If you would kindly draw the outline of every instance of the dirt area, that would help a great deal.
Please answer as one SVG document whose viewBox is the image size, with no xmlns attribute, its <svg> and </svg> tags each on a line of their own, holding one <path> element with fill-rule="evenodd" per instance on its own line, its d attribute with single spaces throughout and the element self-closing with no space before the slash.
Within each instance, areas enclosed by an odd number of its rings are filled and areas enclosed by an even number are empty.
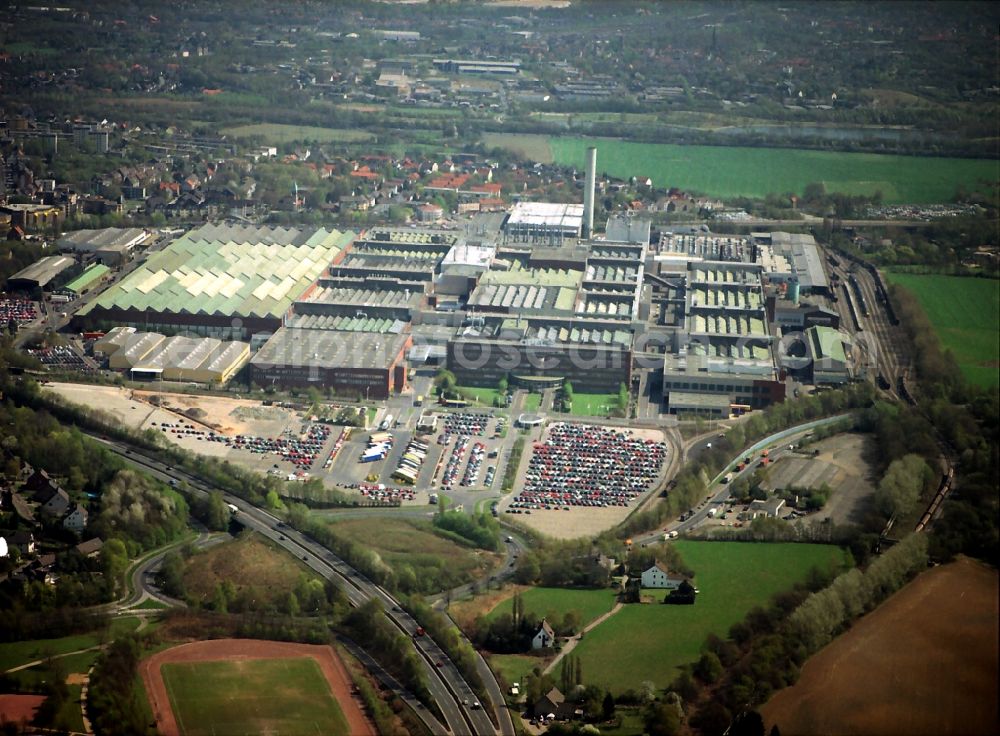
<svg viewBox="0 0 1000 736">
<path fill-rule="evenodd" d="M 0 694 L 0 723 L 26 724 L 30 723 L 39 707 L 45 701 L 45 696 L 37 695 L 5 694 Z"/>
<path fill-rule="evenodd" d="M 164 736 L 179 736 L 179 731 L 170 703 L 160 669 L 162 664 L 175 662 L 224 661 L 298 657 L 311 657 L 317 662 L 345 716 L 351 733 L 363 736 L 374 736 L 375 730 L 364 714 L 362 703 L 352 695 L 352 684 L 343 663 L 330 646 L 312 645 L 255 640 L 221 639 L 184 644 L 158 653 L 140 662 L 139 668 L 151 707 L 157 722 L 158 732 Z"/>
<path fill-rule="evenodd" d="M 492 590 L 478 595 L 471 599 L 453 602 L 448 606 L 448 614 L 463 631 L 471 631 L 477 617 L 486 615 L 502 601 L 518 593 L 530 588 L 525 585 L 506 585 L 500 590 Z"/>
<path fill-rule="evenodd" d="M 805 488 L 819 488 L 825 483 L 832 491 L 826 505 L 818 512 L 821 517 L 830 517 L 835 524 L 858 523 L 875 488 L 871 476 L 871 470 L 864 456 L 866 443 L 870 440 L 865 434 L 846 433 L 826 439 L 804 448 L 804 455 L 795 454 L 785 457 L 775 464 L 770 471 L 765 487 L 770 490 L 792 487 Z M 819 456 L 810 456 L 812 450 L 819 450 Z"/>
<path fill-rule="evenodd" d="M 529 514 L 511 515 L 507 517 L 555 539 L 570 539 L 595 536 L 622 523 L 642 502 L 646 496 L 642 495 L 627 506 L 591 507 L 570 506 L 568 511 L 536 509 Z M 524 487 L 524 476 L 528 467 L 532 443 L 539 441 L 538 430 L 532 430 L 528 435 L 514 487 L 515 491 L 500 501 L 501 514 L 516 494 L 516 489 Z M 651 439 L 658 442 L 665 440 L 662 430 L 632 428 L 632 435 L 639 439 Z M 546 428 L 541 433 L 542 439 L 549 434 Z M 669 465 L 669 451 L 664 465 Z"/>
<path fill-rule="evenodd" d="M 926 572 L 805 663 L 799 682 L 775 695 L 761 710 L 768 729 L 776 723 L 782 734 L 995 734 L 998 726 L 998 614 L 998 572 L 973 560 L 964 559 Z"/>
<path fill-rule="evenodd" d="M 66 685 L 82 685 L 88 682 L 88 675 L 83 673 L 72 673 L 67 676 L 66 681 Z"/>
<path fill-rule="evenodd" d="M 173 423 L 182 420 L 225 435 L 252 434 L 262 436 L 275 436 L 297 419 L 296 411 L 274 407 L 263 407 L 259 401 L 221 397 L 139 391 L 118 387 L 68 383 L 52 383 L 42 388 L 73 402 L 92 408 L 98 408 L 112 415 L 127 427 L 145 429 L 163 422 Z M 202 410 L 195 422 L 182 412 L 195 408 Z M 160 396 L 161 407 L 154 406 L 149 400 Z M 165 408 L 179 409 L 180 413 Z"/>
</svg>

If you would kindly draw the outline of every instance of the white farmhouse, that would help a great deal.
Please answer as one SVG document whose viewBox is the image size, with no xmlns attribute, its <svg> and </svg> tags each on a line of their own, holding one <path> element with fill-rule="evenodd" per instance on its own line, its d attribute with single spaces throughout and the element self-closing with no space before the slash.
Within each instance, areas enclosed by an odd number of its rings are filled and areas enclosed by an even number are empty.
<svg viewBox="0 0 1000 736">
<path fill-rule="evenodd" d="M 641 573 L 641 588 L 655 588 L 671 590 L 677 589 L 684 580 L 684 577 L 673 575 L 664 563 L 656 561 L 651 567 Z"/>
<path fill-rule="evenodd" d="M 554 631 L 544 618 L 541 623 L 538 631 L 532 640 L 532 649 L 536 649 L 553 647 L 555 638 Z"/>
</svg>

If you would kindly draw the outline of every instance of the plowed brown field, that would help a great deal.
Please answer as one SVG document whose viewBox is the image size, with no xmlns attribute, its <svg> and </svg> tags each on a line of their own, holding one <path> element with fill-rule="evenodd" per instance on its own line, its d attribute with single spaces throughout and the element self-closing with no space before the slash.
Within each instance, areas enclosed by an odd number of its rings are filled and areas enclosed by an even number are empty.
<svg viewBox="0 0 1000 736">
<path fill-rule="evenodd" d="M 962 559 L 922 574 L 848 631 L 807 661 L 797 684 L 776 694 L 761 710 L 768 729 L 776 723 L 784 736 L 814 734 L 862 735 L 893 734 L 948 736 L 998 733 L 998 646 L 998 571 L 971 560 Z"/>
</svg>

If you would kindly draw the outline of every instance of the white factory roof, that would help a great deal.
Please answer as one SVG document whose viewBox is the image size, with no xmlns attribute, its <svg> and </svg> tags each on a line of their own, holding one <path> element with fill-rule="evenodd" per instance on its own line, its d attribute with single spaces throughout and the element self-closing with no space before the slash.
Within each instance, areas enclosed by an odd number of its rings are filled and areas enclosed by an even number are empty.
<svg viewBox="0 0 1000 736">
<path fill-rule="evenodd" d="M 541 202 L 518 202 L 514 206 L 507 221 L 507 227 L 522 227 L 578 230 L 582 225 L 584 206 L 580 204 L 546 203 Z"/>
</svg>

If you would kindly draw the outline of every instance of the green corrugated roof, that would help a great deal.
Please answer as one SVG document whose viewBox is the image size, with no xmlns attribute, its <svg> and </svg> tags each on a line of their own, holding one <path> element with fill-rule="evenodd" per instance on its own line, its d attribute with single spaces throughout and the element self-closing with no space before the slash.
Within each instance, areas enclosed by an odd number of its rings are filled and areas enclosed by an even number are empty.
<svg viewBox="0 0 1000 736">
<path fill-rule="evenodd" d="M 320 228 L 312 232 L 293 228 L 258 228 L 206 225 L 176 240 L 80 312 L 84 315 L 93 309 L 133 309 L 175 313 L 280 317 L 297 297 L 354 237 L 354 233 Z"/>
<path fill-rule="evenodd" d="M 64 289 L 79 293 L 79 291 L 88 286 L 105 275 L 110 272 L 110 268 L 102 264 L 94 264 L 74 279 L 65 285 Z"/>
<path fill-rule="evenodd" d="M 819 357 L 828 358 L 841 362 L 846 362 L 846 356 L 843 345 L 843 337 L 839 331 L 832 327 L 816 326 L 810 329 L 815 352 Z"/>
</svg>

